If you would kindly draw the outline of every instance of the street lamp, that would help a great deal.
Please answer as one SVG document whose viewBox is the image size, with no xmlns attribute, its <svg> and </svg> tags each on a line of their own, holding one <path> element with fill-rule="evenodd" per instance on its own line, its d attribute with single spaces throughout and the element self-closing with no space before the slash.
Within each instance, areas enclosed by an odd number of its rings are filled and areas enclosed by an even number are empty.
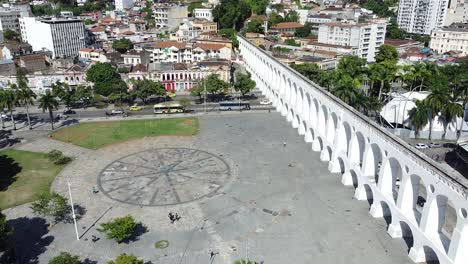
<svg viewBox="0 0 468 264">
<path fill-rule="evenodd" d="M 69 176 L 67 176 L 67 181 L 68 189 L 70 200 L 71 207 L 72 211 L 72 216 L 74 223 L 75 231 L 77 240 L 81 240 L 80 239 L 77 226 L 76 217 L 74 210 L 74 206 L 72 198 L 71 189 L 71 185 L 69 180 Z"/>
</svg>

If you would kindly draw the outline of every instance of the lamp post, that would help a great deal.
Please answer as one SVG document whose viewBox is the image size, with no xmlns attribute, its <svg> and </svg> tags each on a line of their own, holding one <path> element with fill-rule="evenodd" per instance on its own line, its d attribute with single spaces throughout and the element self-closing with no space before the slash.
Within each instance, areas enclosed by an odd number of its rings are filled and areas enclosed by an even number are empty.
<svg viewBox="0 0 468 264">
<path fill-rule="evenodd" d="M 71 190 L 71 186 L 68 178 L 67 180 L 68 190 L 70 198 L 70 202 L 72 211 L 72 215 L 74 223 L 76 236 L 77 240 L 81 240 L 80 239 L 77 226 L 76 220 L 76 216 L 74 210 L 74 206 L 72 198 Z"/>
</svg>

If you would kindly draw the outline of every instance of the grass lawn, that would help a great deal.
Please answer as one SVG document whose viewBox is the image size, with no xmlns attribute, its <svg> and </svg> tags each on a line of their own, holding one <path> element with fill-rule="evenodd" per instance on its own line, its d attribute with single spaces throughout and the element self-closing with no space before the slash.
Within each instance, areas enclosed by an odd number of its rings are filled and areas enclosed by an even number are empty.
<svg viewBox="0 0 468 264">
<path fill-rule="evenodd" d="M 39 195 L 50 191 L 50 187 L 55 177 L 62 169 L 65 165 L 56 165 L 47 158 L 45 153 L 41 153 L 17 150 L 12 150 L 0 151 L 0 209 L 12 207 L 36 200 Z"/>
<path fill-rule="evenodd" d="M 167 135 L 182 136 L 195 135 L 198 131 L 198 118 L 169 118 L 167 119 L 137 120 L 81 123 L 77 125 L 62 129 L 52 134 L 52 138 L 62 141 L 72 143 L 79 146 L 91 149 L 96 149 L 103 146 L 128 140 L 128 139 L 139 138 L 147 136 L 162 136 Z"/>
</svg>

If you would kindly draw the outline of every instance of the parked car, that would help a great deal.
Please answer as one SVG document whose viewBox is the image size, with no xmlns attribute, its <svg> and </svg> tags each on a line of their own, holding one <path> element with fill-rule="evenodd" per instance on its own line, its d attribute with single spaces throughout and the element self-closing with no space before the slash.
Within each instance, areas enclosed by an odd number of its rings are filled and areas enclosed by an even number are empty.
<svg viewBox="0 0 468 264">
<path fill-rule="evenodd" d="M 4 120 L 10 120 L 10 116 L 9 116 L 6 114 L 1 114 L 1 118 Z"/>
<path fill-rule="evenodd" d="M 130 111 L 138 111 L 142 110 L 142 107 L 137 105 L 134 105 L 130 107 Z"/>
<path fill-rule="evenodd" d="M 75 114 L 77 113 L 73 110 L 69 109 L 68 110 L 64 110 L 63 113 L 64 115 Z"/>
<path fill-rule="evenodd" d="M 113 109 L 111 112 L 112 116 L 113 115 L 123 114 L 125 112 L 121 109 Z"/>
<path fill-rule="evenodd" d="M 430 148 L 441 148 L 442 146 L 442 144 L 441 143 L 437 143 L 431 142 L 429 145 Z"/>
<path fill-rule="evenodd" d="M 261 100 L 260 103 L 262 105 L 268 105 L 272 103 L 268 100 L 266 99 L 265 99 L 263 100 Z"/>
<path fill-rule="evenodd" d="M 426 144 L 422 143 L 418 143 L 415 145 L 416 149 L 427 149 L 428 147 Z"/>
<path fill-rule="evenodd" d="M 56 117 L 58 120 L 62 119 L 66 120 L 68 117 L 68 116 L 64 114 L 60 114 L 60 113 L 56 115 Z"/>
</svg>

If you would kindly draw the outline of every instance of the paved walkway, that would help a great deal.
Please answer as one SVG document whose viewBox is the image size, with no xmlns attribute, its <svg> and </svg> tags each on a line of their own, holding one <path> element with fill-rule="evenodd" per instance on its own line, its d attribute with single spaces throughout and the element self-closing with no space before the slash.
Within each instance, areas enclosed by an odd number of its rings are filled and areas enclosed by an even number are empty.
<svg viewBox="0 0 468 264">
<path fill-rule="evenodd" d="M 210 115 L 200 117 L 201 133 L 194 137 L 168 137 L 144 138 L 102 148 L 95 151 L 87 150 L 45 138 L 21 146 L 22 149 L 45 151 L 53 147 L 77 158 L 56 178 L 52 189 L 65 195 L 70 181 L 74 202 L 82 209 L 78 223 L 81 240 L 76 241 L 73 224 L 59 224 L 47 231 L 40 219 L 31 217 L 28 207 L 24 206 L 7 211 L 8 217 L 18 225 L 18 249 L 24 263 L 45 263 L 62 250 L 102 264 L 124 252 L 135 254 L 152 263 L 170 264 L 175 263 L 209 263 L 209 250 L 220 252 L 212 263 L 230 264 L 248 254 L 251 259 L 268 263 L 410 263 L 403 240 L 391 239 L 386 233 L 385 220 L 369 217 L 369 203 L 353 200 L 353 189 L 342 186 L 339 175 L 328 173 L 327 164 L 319 161 L 319 156 L 277 113 L 254 113 L 246 115 Z M 108 240 L 95 230 L 101 223 L 129 213 L 148 227 L 133 242 L 119 244 Z M 180 202 L 164 203 L 175 197 L 168 194 L 154 199 L 161 202 L 146 206 L 147 197 L 158 189 L 198 199 L 191 201 L 180 198 Z M 98 185 L 98 179 L 116 180 L 119 184 L 93 195 L 92 188 Z M 222 180 L 205 176 L 222 170 L 224 161 L 229 168 L 229 177 Z M 155 249 L 154 242 L 167 239 L 171 244 L 165 249 Z M 167 218 L 169 212 L 178 213 L 183 219 L 173 224 Z M 194 151 L 164 151 L 168 148 L 186 148 Z M 90 241 L 93 234 L 100 238 L 97 242 Z M 197 174 L 200 168 L 213 168 Z M 119 199 L 115 199 L 114 192 L 119 192 Z M 157 156 L 166 152 L 166 158 Z M 27 230 L 39 230 L 32 233 Z M 285 140 L 287 147 L 282 147 Z"/>
</svg>

